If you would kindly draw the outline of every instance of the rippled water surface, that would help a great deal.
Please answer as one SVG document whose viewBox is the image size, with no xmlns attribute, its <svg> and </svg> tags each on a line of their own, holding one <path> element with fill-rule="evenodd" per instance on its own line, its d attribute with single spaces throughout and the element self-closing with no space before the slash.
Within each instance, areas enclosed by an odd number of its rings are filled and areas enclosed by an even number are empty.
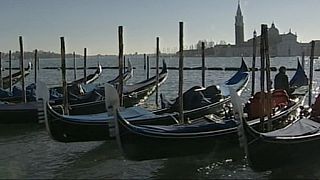
<svg viewBox="0 0 320 180">
<path fill-rule="evenodd" d="M 320 174 L 318 170 L 320 165 L 313 164 L 312 166 L 294 167 L 288 170 L 270 171 L 257 173 L 253 171 L 248 167 L 241 149 L 237 146 L 218 146 L 209 154 L 194 156 L 165 159 L 137 162 L 125 160 L 122 156 L 115 141 L 101 142 L 69 143 L 61 143 L 51 140 L 44 128 L 44 125 L 30 124 L 22 125 L 0 125 L 0 178 L 102 178 L 131 179 L 154 178 L 208 179 L 213 178 L 238 179 L 251 178 L 249 179 L 290 178 L 319 178 Z M 169 70 L 169 76 L 166 82 L 159 88 L 160 92 L 171 98 L 176 97 L 178 86 L 178 71 L 174 70 Z M 218 58 L 208 57 L 206 60 L 207 67 L 239 67 L 241 62 L 241 58 Z M 143 68 L 143 58 L 139 56 L 128 57 L 135 68 L 134 73 L 134 77 L 130 79 L 128 83 L 134 83 L 146 79 L 146 72 Z M 218 84 L 229 78 L 236 71 L 206 71 L 206 85 Z M 184 71 L 184 88 L 185 90 L 194 85 L 201 85 L 201 71 L 197 70 Z M 61 81 L 61 71 L 40 69 L 40 79 L 50 85 L 57 84 Z M 117 66 L 117 57 L 109 57 L 107 58 L 89 58 L 88 62 L 88 66 L 95 66 L 99 62 L 104 66 Z M 297 68 L 296 57 L 288 58 L 274 58 L 271 62 L 271 66 L 279 67 L 283 64 L 289 68 Z M 117 75 L 118 71 L 114 69 L 105 69 L 102 76 L 96 82 L 104 82 L 113 78 Z M 186 58 L 184 63 L 186 67 L 197 67 L 201 66 L 201 58 Z M 41 67 L 57 66 L 61 65 L 59 59 L 43 59 L 40 63 Z M 165 57 L 168 66 L 177 66 L 178 62 L 178 58 L 169 58 Z M 314 86 L 315 91 L 312 93 L 317 94 L 319 74 L 316 70 L 314 75 L 315 79 Z M 244 101 L 250 96 L 251 81 L 242 97 Z M 147 108 L 153 106 L 155 97 L 151 96 L 146 103 Z M 33 82 L 33 72 L 27 78 L 27 84 Z M 69 70 L 67 73 L 70 82 L 73 78 L 73 71 Z M 251 68 L 251 58 L 245 58 L 247 65 Z M 83 70 L 78 70 L 77 74 L 79 78 L 83 75 Z M 82 59 L 78 59 L 77 63 L 78 67 L 82 66 Z M 320 66 L 317 59 L 315 62 L 315 69 L 320 68 Z M 151 57 L 150 62 L 153 68 L 155 59 Z M 306 71 L 309 75 L 308 61 L 306 61 Z M 67 64 L 70 68 L 73 63 L 70 59 Z M 155 70 L 151 69 L 150 76 L 155 75 Z M 293 75 L 293 71 L 288 71 L 289 78 Z M 259 81 L 256 80 L 256 89 L 259 89 Z M 88 74 L 95 70 L 89 69 Z M 272 72 L 272 79 L 276 72 Z M 255 75 L 259 78 L 259 72 Z M 5 62 L 3 66 L 8 66 Z"/>
</svg>

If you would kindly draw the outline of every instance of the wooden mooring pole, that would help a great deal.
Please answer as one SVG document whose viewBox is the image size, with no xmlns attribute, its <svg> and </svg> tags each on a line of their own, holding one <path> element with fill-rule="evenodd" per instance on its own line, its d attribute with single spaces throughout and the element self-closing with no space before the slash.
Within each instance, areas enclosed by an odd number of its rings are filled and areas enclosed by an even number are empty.
<svg viewBox="0 0 320 180">
<path fill-rule="evenodd" d="M 11 50 L 9 50 L 9 89 L 11 93 L 12 91 L 12 63 Z"/>
<path fill-rule="evenodd" d="M 20 52 L 20 70 L 22 74 L 22 78 L 21 82 L 22 88 L 22 102 L 25 103 L 26 103 L 26 98 L 25 83 L 25 75 L 24 71 L 25 73 L 24 66 L 24 58 L 23 43 L 22 36 L 19 36 Z"/>
<path fill-rule="evenodd" d="M 87 79 L 87 48 L 84 48 L 84 81 L 86 85 Z"/>
<path fill-rule="evenodd" d="M 203 42 L 201 43 L 202 47 L 201 45 L 202 49 L 202 87 L 205 87 L 205 67 L 206 69 L 205 64 L 205 43 Z"/>
<path fill-rule="evenodd" d="M 155 96 L 156 105 L 157 109 L 159 107 L 158 98 L 159 94 L 158 93 L 159 86 L 158 88 L 159 82 L 159 51 L 160 53 L 159 48 L 159 37 L 156 37 L 156 98 Z"/>
<path fill-rule="evenodd" d="M 144 70 L 146 70 L 146 54 L 142 55 L 144 56 Z"/>
<path fill-rule="evenodd" d="M 119 26 L 118 29 L 119 46 L 119 76 L 120 80 L 118 89 L 120 102 L 120 106 L 123 106 L 123 26 Z"/>
<path fill-rule="evenodd" d="M 147 56 L 147 79 L 149 79 L 150 73 L 150 67 L 149 56 Z"/>
<path fill-rule="evenodd" d="M 61 43 L 61 66 L 62 78 L 63 94 L 63 102 L 64 114 L 69 114 L 69 110 L 68 95 L 67 87 L 66 74 L 66 66 L 65 49 L 65 44 L 64 37 L 60 37 Z"/>
<path fill-rule="evenodd" d="M 261 29 L 260 46 L 260 57 L 261 61 L 260 76 L 260 90 L 261 94 L 260 99 L 261 108 L 260 115 L 260 131 L 263 132 L 264 132 L 264 123 L 265 105 L 265 55 L 264 50 L 265 46 L 264 39 L 264 34 L 263 25 L 261 25 Z"/>
<path fill-rule="evenodd" d="M 302 60 L 301 65 L 302 63 L 302 68 L 305 69 L 305 52 L 303 50 L 302 55 Z"/>
<path fill-rule="evenodd" d="M 37 80 L 38 76 L 37 77 L 38 71 L 37 73 L 38 67 L 37 69 L 38 63 L 38 51 L 39 50 L 35 49 L 34 54 L 34 74 L 35 72 L 34 77 L 34 83 L 37 84 Z"/>
<path fill-rule="evenodd" d="M 312 99 L 312 89 L 313 85 L 312 87 L 313 79 L 313 73 L 314 57 L 315 42 L 314 39 L 311 43 L 311 48 L 310 63 L 309 79 L 309 96 L 308 103 L 309 107 L 311 107 Z"/>
<path fill-rule="evenodd" d="M 2 52 L 0 52 L 0 88 L 3 88 L 3 82 L 2 69 Z"/>
<path fill-rule="evenodd" d="M 253 52 L 252 56 L 253 54 L 252 61 L 252 81 L 251 96 L 253 96 L 255 92 L 255 76 L 256 60 L 256 45 L 257 47 L 256 39 L 257 35 L 255 30 L 254 29 L 253 36 Z"/>
<path fill-rule="evenodd" d="M 268 121 L 267 124 L 267 129 L 269 132 L 272 128 L 271 119 L 271 113 L 272 109 L 271 104 L 271 82 L 270 65 L 269 49 L 268 38 L 268 29 L 267 25 L 263 25 L 264 37 L 264 44 L 265 52 L 264 50 L 265 55 L 266 67 L 266 76 L 267 94 L 267 99 L 266 97 L 267 103 L 267 108 L 266 106 L 267 112 Z"/>
<path fill-rule="evenodd" d="M 73 61 L 74 75 L 74 79 L 75 81 L 77 77 L 77 73 L 76 60 L 76 55 L 74 51 L 73 53 Z"/>
<path fill-rule="evenodd" d="M 126 65 L 126 56 L 124 56 L 123 59 L 123 73 L 125 73 Z"/>
<path fill-rule="evenodd" d="M 180 123 L 185 123 L 183 109 L 183 65 L 183 57 L 184 59 L 183 52 L 183 22 L 179 22 L 179 117 Z"/>
</svg>

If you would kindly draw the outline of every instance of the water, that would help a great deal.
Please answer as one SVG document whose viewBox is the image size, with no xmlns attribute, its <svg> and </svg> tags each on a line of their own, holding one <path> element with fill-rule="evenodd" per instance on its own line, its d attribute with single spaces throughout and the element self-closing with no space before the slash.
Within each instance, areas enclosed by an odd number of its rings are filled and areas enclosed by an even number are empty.
<svg viewBox="0 0 320 180">
<path fill-rule="evenodd" d="M 176 178 L 187 179 L 210 179 L 214 178 L 235 179 L 242 179 L 246 178 L 255 179 L 286 178 L 319 178 L 320 174 L 317 170 L 320 166 L 320 162 L 318 165 L 298 167 L 284 171 L 283 170 L 262 172 L 258 173 L 251 170 L 245 160 L 244 155 L 239 147 L 235 146 L 231 147 L 219 146 L 211 153 L 203 155 L 155 160 L 137 162 L 125 160 L 122 156 L 115 141 L 101 142 L 67 143 L 56 142 L 50 139 L 43 125 L 31 124 L 23 125 L 0 125 L 0 178 L 101 178 L 124 179 L 144 179 L 148 178 L 163 179 L 161 178 L 170 179 Z M 160 93 L 164 93 L 167 97 L 172 98 L 176 97 L 178 86 L 178 71 L 174 70 L 169 70 L 169 76 L 166 82 L 159 88 Z M 208 67 L 239 67 L 241 62 L 241 58 L 212 58 L 206 58 L 206 63 Z M 235 71 L 206 71 L 206 85 L 218 84 L 229 78 Z M 133 56 L 130 59 L 135 69 L 133 78 L 127 83 L 132 83 L 140 81 L 146 78 L 146 73 L 143 69 L 143 57 Z M 61 79 L 61 71 L 41 69 L 39 79 L 50 85 L 57 84 Z M 201 71 L 193 70 L 195 71 L 185 71 L 184 84 L 185 90 L 194 85 L 201 85 Z M 270 65 L 278 67 L 284 65 L 289 68 L 296 68 L 296 57 L 287 58 L 273 58 Z M 98 61 L 104 66 L 117 66 L 117 57 L 109 57 L 107 58 L 93 59 L 89 58 L 88 62 L 88 66 L 95 66 Z M 117 75 L 118 71 L 113 69 L 105 69 L 101 78 L 97 82 L 104 82 L 113 78 Z M 185 66 L 192 67 L 201 66 L 201 58 L 185 58 Z M 59 66 L 60 62 L 58 59 L 45 59 L 40 62 L 41 67 L 52 66 Z M 177 66 L 178 62 L 178 58 L 165 58 L 168 66 Z M 249 96 L 251 85 L 249 81 L 248 88 L 243 94 L 242 98 L 244 102 Z M 150 107 L 153 105 L 156 97 L 152 96 L 147 101 L 145 106 Z M 315 71 L 314 78 L 314 87 L 318 86 L 319 73 Z M 71 81 L 73 77 L 73 71 L 67 71 L 68 79 Z M 27 77 L 27 84 L 33 81 L 33 73 Z M 251 58 L 245 58 L 247 65 L 251 67 Z M 79 79 L 83 74 L 83 71 L 79 69 L 77 73 Z M 78 67 L 82 67 L 82 60 L 79 59 L 77 63 Z M 151 67 L 154 67 L 154 58 L 150 58 Z M 317 59 L 315 62 L 315 69 L 320 68 Z M 66 63 L 71 68 L 73 62 L 70 60 Z M 150 72 L 150 77 L 156 73 L 153 68 Z M 306 60 L 306 72 L 309 74 L 308 68 L 309 64 Z M 288 71 L 287 73 L 291 78 L 294 71 Z M 258 89 L 260 84 L 256 79 L 256 89 Z M 272 80 L 277 72 L 272 72 Z M 318 92 L 318 88 L 315 88 L 314 95 Z M 95 70 L 88 70 L 88 74 Z M 259 73 L 256 73 L 257 79 L 259 78 Z M 4 62 L 3 66 L 8 66 Z M 257 61 L 258 66 L 261 64 Z"/>
</svg>

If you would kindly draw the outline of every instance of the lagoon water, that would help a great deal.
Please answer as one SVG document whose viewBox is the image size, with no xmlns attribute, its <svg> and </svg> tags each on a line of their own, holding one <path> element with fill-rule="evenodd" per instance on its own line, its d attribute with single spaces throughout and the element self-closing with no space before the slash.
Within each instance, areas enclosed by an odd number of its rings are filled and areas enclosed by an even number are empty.
<svg viewBox="0 0 320 180">
<path fill-rule="evenodd" d="M 311 166 L 295 166 L 288 170 L 267 171 L 258 173 L 251 170 L 246 161 L 242 150 L 236 145 L 231 147 L 219 146 L 211 153 L 202 155 L 137 162 L 126 160 L 122 157 L 115 141 L 101 142 L 66 143 L 56 142 L 49 137 L 43 124 L 25 124 L 21 125 L 0 125 L 0 178 L 86 178 L 139 179 L 153 178 L 158 179 L 171 179 L 175 178 L 188 179 L 241 179 L 248 178 L 252 179 L 293 178 L 320 178 L 320 162 Z M 158 89 L 170 99 L 176 97 L 178 88 L 178 70 L 169 70 L 169 76 L 166 82 Z M 241 57 L 226 58 L 206 57 L 206 67 L 240 67 Z M 134 83 L 146 79 L 146 72 L 143 68 L 143 56 L 131 56 L 127 57 L 135 68 L 134 75 L 127 83 Z M 206 71 L 206 85 L 218 84 L 229 78 L 235 71 L 212 71 Z M 184 72 L 184 91 L 195 85 L 201 85 L 201 70 L 190 70 Z M 61 71 L 41 69 L 39 79 L 50 85 L 61 83 Z M 297 57 L 278 57 L 271 59 L 271 66 L 278 67 L 284 65 L 288 68 L 297 68 Z M 96 66 L 99 61 L 104 66 L 116 66 L 118 62 L 117 57 L 88 58 L 88 66 Z M 96 81 L 101 83 L 116 77 L 118 70 L 114 69 L 103 69 L 103 75 Z M 41 59 L 40 67 L 60 66 L 60 59 Z M 201 58 L 190 58 L 184 60 L 185 67 L 201 67 Z M 314 87 L 313 96 L 317 95 L 320 76 L 318 71 L 314 71 Z M 178 57 L 165 57 L 168 66 L 178 66 Z M 251 81 L 242 95 L 243 103 L 250 95 Z M 154 108 L 155 95 L 149 98 L 144 106 Z M 260 87 L 259 72 L 256 72 L 256 90 Z M 68 69 L 67 74 L 69 81 L 73 80 L 73 71 Z M 307 57 L 305 66 L 307 75 L 309 75 L 309 62 Z M 33 72 L 27 78 L 27 84 L 33 82 Z M 245 58 L 248 67 L 251 67 L 251 57 Z M 77 59 L 77 66 L 82 67 L 83 59 Z M 155 67 L 155 58 L 150 58 L 151 67 Z M 73 62 L 70 58 L 67 62 L 67 67 L 72 67 Z M 83 75 L 83 70 L 77 70 L 78 79 Z M 315 60 L 314 69 L 320 68 L 320 64 Z M 289 78 L 293 75 L 294 71 L 287 71 Z M 150 76 L 155 75 L 155 70 L 151 68 Z M 271 75 L 273 79 L 277 71 L 273 71 Z M 260 66 L 259 57 L 256 64 Z M 87 74 L 95 70 L 89 69 Z M 17 61 L 12 64 L 18 65 Z M 4 67 L 8 65 L 3 62 Z"/>
</svg>

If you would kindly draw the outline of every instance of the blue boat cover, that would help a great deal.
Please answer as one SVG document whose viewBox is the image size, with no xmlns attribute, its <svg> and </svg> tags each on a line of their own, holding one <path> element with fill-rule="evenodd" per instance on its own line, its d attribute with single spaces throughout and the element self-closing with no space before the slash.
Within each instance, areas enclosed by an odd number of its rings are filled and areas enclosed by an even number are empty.
<svg viewBox="0 0 320 180">
<path fill-rule="evenodd" d="M 295 87 L 294 86 L 298 87 L 308 85 L 308 79 L 306 75 L 305 76 L 305 72 L 302 67 L 299 61 L 298 62 L 298 67 L 296 72 L 290 81 L 290 83 L 289 83 L 291 87 Z"/>
<path fill-rule="evenodd" d="M 226 120 L 228 121 L 214 122 L 202 121 L 201 123 L 187 124 L 170 125 L 166 126 L 162 125 L 163 126 L 157 125 L 141 125 L 137 128 L 142 131 L 146 130 L 147 131 L 152 131 L 160 133 L 204 133 L 212 131 L 221 130 L 236 127 L 238 123 L 236 121 L 232 120 Z"/>
<path fill-rule="evenodd" d="M 97 113 L 99 114 L 81 115 L 63 115 L 63 118 L 66 120 L 81 122 L 106 122 L 114 119 L 115 118 L 107 113 Z M 157 116 L 153 113 L 144 108 L 136 106 L 136 107 L 125 108 L 123 111 L 120 111 L 121 116 L 125 118 L 129 121 L 135 118 L 140 118 L 138 119 L 145 118 L 149 118 Z"/>
<path fill-rule="evenodd" d="M 243 72 L 237 72 L 231 79 L 226 82 L 227 85 L 231 85 L 236 84 L 240 81 L 247 78 L 248 74 L 249 73 Z"/>
</svg>

